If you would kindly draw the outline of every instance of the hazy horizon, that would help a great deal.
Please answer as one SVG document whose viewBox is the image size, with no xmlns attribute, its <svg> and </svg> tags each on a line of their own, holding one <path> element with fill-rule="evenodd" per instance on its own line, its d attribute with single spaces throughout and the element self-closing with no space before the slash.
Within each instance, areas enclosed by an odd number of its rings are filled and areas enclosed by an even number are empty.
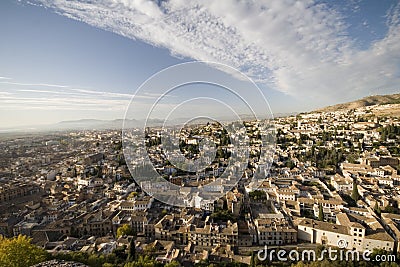
<svg viewBox="0 0 400 267">
<path fill-rule="evenodd" d="M 3 115 L 1 129 L 33 125 L 44 125 L 83 119 L 115 120 L 123 118 L 132 96 L 142 83 L 155 74 L 170 66 L 196 60 L 222 63 L 237 69 L 254 80 L 268 101 L 273 114 L 306 112 L 331 105 L 356 100 L 370 95 L 399 93 L 400 71 L 400 4 L 396 1 L 326 1 L 288 2 L 277 1 L 255 2 L 247 1 L 215 3 L 211 1 L 195 1 L 188 3 L 174 0 L 158 2 L 147 1 L 127 3 L 115 1 L 111 8 L 106 1 L 89 2 L 39 0 L 35 1 L 1 1 L 0 6 L 0 21 L 2 36 L 0 47 L 0 107 Z M 188 87 L 187 91 L 166 101 L 167 105 L 177 105 L 204 89 Z M 205 90 L 214 91 L 217 99 L 225 99 L 225 95 L 208 86 Z M 247 95 L 252 96 L 255 91 L 249 90 Z M 207 110 L 212 112 L 213 106 L 207 106 Z M 145 114 L 137 114 L 139 120 Z M 190 117 L 189 113 L 180 117 Z"/>
<path fill-rule="evenodd" d="M 83 122 L 98 121 L 99 123 L 103 123 L 127 120 L 135 120 L 140 121 L 147 120 L 144 118 L 132 118 L 134 117 L 126 118 L 122 117 L 118 118 L 113 118 L 107 119 L 97 118 L 83 117 L 74 119 L 62 120 L 53 122 L 34 124 L 25 124 L 17 125 L 10 127 L 0 127 L 0 133 L 10 133 L 14 131 L 19 131 L 40 130 L 52 130 L 56 129 L 55 126 L 63 124 Z M 272 115 L 275 118 L 290 116 L 298 114 L 312 112 L 318 109 L 313 109 L 311 110 L 302 110 L 290 112 L 276 112 Z M 188 119 L 191 117 L 178 117 L 173 120 L 181 122 Z M 232 117 L 222 116 L 215 117 L 224 120 L 232 120 Z M 368 95 L 363 97 L 352 100 L 348 102 L 356 101 L 369 96 L 379 96 L 377 95 Z M 162 121 L 163 117 L 149 119 L 153 121 L 159 120 Z M 343 104 L 349 102 L 332 103 L 331 105 Z M 250 116 L 250 114 L 240 114 L 246 116 Z M 318 108 L 324 108 L 329 106 L 322 106 Z M 65 130 L 64 128 L 60 130 Z"/>
</svg>

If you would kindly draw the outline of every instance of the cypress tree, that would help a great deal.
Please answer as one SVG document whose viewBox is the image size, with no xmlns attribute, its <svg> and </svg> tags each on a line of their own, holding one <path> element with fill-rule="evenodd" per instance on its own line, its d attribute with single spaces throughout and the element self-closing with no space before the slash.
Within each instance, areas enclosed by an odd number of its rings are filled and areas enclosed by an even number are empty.
<svg viewBox="0 0 400 267">
<path fill-rule="evenodd" d="M 324 221 L 324 215 L 323 208 L 321 203 L 319 203 L 319 209 L 318 220 L 320 221 Z"/>
<path fill-rule="evenodd" d="M 127 258 L 127 262 L 130 262 L 135 260 L 136 258 L 136 253 L 135 242 L 135 238 L 132 237 L 132 239 L 130 241 L 129 249 Z"/>
<path fill-rule="evenodd" d="M 360 195 L 358 191 L 357 184 L 355 180 L 353 180 L 353 188 L 352 192 L 351 197 L 354 201 L 358 201 L 360 197 Z"/>
</svg>

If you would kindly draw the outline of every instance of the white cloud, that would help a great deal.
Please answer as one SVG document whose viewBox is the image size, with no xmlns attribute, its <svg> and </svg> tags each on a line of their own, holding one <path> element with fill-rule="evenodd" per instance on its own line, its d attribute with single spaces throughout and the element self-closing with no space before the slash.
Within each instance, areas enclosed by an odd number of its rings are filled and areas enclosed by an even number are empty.
<svg viewBox="0 0 400 267">
<path fill-rule="evenodd" d="M 104 99 L 94 98 L 87 98 L 73 97 L 67 98 L 58 96 L 50 97 L 38 97 L 16 96 L 5 96 L 0 98 L 0 110 L 15 110 L 36 109 L 59 110 L 108 110 L 106 109 L 115 110 L 125 110 L 127 105 L 129 102 L 126 100 Z"/>
<path fill-rule="evenodd" d="M 115 98 L 123 98 L 130 99 L 132 98 L 132 94 L 116 93 L 110 92 L 98 91 L 83 89 L 74 89 L 74 88 L 70 90 L 72 91 L 79 92 L 79 93 L 83 93 L 83 95 L 93 95 L 106 97 Z"/>
<path fill-rule="evenodd" d="M 119 98 L 130 99 L 132 98 L 132 94 L 117 93 L 100 91 L 81 89 L 69 88 L 68 86 L 64 86 L 65 90 L 63 91 L 52 90 L 30 89 L 21 89 L 16 91 L 21 92 L 23 92 L 39 94 L 47 94 L 64 95 L 68 95 L 80 97 L 92 97 L 96 96 L 97 98 L 101 97 L 110 98 Z"/>
<path fill-rule="evenodd" d="M 117 112 L 119 117 L 123 117 L 123 115 L 130 102 L 132 95 L 123 93 L 99 91 L 91 90 L 87 89 L 73 88 L 67 85 L 63 86 L 45 84 L 46 88 L 42 89 L 43 84 L 23 83 L 15 83 L 24 88 L 7 91 L 0 91 L 0 111 L 8 111 L 12 110 L 17 111 L 37 110 L 60 111 L 113 111 Z M 150 100 L 153 101 L 160 96 L 158 94 L 147 93 L 136 97 L 144 101 Z M 25 89 L 25 88 L 31 88 L 33 85 L 39 89 Z M 0 85 L 0 89 L 10 83 Z M 169 104 L 160 104 L 161 107 L 165 107 Z M 143 105 L 140 101 L 135 105 Z M 143 117 L 147 114 L 141 114 Z M 175 96 L 167 96 L 172 98 Z"/>
<path fill-rule="evenodd" d="M 0 92 L 0 97 L 4 96 L 8 96 L 13 94 L 10 92 Z"/>
<path fill-rule="evenodd" d="M 49 87 L 66 88 L 69 86 L 63 85 L 48 84 L 42 83 L 26 83 L 10 82 L 0 82 L 0 84 L 5 84 L 21 86 L 36 86 Z"/>
<path fill-rule="evenodd" d="M 340 13 L 312 0 L 301 1 L 289 0 L 260 1 L 232 0 L 221 1 L 203 0 L 186 1 L 178 0 L 160 1 L 160 7 L 153 1 L 138 0 L 136 1 L 118 0 L 86 1 L 60 1 L 40 0 L 43 4 L 68 17 L 86 22 L 91 25 L 115 32 L 132 39 L 137 38 L 154 45 L 167 48 L 174 54 L 200 60 L 220 62 L 236 67 L 256 80 L 288 94 L 299 96 L 303 94 L 319 97 L 340 99 L 374 93 L 397 91 L 400 80 L 400 44 L 399 5 L 395 6 L 387 14 L 388 32 L 386 37 L 374 43 L 366 50 L 359 50 L 351 37 L 347 34 L 346 21 Z"/>
<path fill-rule="evenodd" d="M 79 95 L 75 93 L 61 91 L 49 90 L 42 90 L 26 89 L 22 89 L 20 90 L 16 90 L 19 92 L 23 92 L 39 94 L 49 94 L 66 95 Z"/>
<path fill-rule="evenodd" d="M 10 84 L 20 86 L 25 89 L 17 89 L 0 92 L 0 110 L 6 111 L 11 110 L 28 110 L 32 109 L 49 110 L 82 110 L 80 111 L 97 110 L 101 111 L 110 110 L 115 110 L 124 111 L 129 103 L 132 96 L 129 94 L 116 93 L 72 88 L 67 85 L 59 85 L 27 83 L 21 83 L 17 82 L 13 83 L 0 83 L 0 87 L 6 87 Z M 29 89 L 32 87 L 36 87 L 39 89 Z M 47 87 L 44 89 L 40 88 L 42 87 Z"/>
</svg>

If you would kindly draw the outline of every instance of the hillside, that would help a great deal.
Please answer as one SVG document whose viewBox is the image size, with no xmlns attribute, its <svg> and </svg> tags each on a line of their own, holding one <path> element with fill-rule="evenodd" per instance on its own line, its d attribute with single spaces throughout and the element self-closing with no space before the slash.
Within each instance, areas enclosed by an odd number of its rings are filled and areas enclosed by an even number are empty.
<svg viewBox="0 0 400 267">
<path fill-rule="evenodd" d="M 394 94 L 390 95 L 377 95 L 365 97 L 361 99 L 355 101 L 329 106 L 321 109 L 315 110 L 318 112 L 328 112 L 340 110 L 347 110 L 354 109 L 367 106 L 377 105 L 396 104 L 400 104 L 400 94 Z"/>
</svg>

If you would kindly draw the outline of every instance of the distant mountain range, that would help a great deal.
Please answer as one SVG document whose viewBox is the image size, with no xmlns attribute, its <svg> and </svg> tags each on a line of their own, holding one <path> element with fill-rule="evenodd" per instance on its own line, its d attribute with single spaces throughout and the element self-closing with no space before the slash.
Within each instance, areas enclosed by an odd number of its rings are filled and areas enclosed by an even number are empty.
<svg viewBox="0 0 400 267">
<path fill-rule="evenodd" d="M 10 129 L 5 128 L 1 129 L 0 127 L 0 133 L 19 132 L 32 132 L 55 131 L 78 130 L 95 130 L 118 129 L 122 129 L 124 121 L 123 119 L 106 120 L 94 119 L 82 119 L 78 120 L 64 121 L 52 124 L 29 126 L 23 126 Z M 139 126 L 143 124 L 143 121 L 132 119 L 125 119 L 125 128 L 134 128 Z M 148 125 L 151 126 L 160 125 L 164 122 L 162 120 L 154 119 L 152 120 L 148 120 Z"/>
<path fill-rule="evenodd" d="M 55 131 L 78 130 L 101 130 L 112 129 L 121 130 L 123 125 L 124 120 L 122 119 L 109 120 L 89 119 L 83 119 L 79 120 L 63 121 L 53 124 L 29 126 L 24 126 L 13 128 L 0 128 L 0 133 L 25 133 L 34 132 Z M 394 94 L 390 95 L 380 95 L 370 96 L 354 101 L 330 106 L 316 110 L 315 112 L 327 112 L 339 110 L 345 110 L 374 105 L 396 104 L 400 104 L 400 94 Z M 143 125 L 143 120 L 129 119 L 125 119 L 125 128 L 135 128 Z M 160 119 L 151 119 L 147 121 L 147 125 L 154 126 L 162 125 L 164 121 Z M 273 117 L 284 117 L 296 114 L 297 113 L 275 113 Z M 171 121 L 177 124 L 188 121 L 188 118 L 181 118 Z M 391 111 L 391 114 L 400 115 L 400 109 L 396 111 Z M 230 119 L 221 118 L 222 121 L 226 121 Z"/>
<path fill-rule="evenodd" d="M 90 130 L 93 129 L 101 130 L 106 129 L 122 129 L 123 125 L 127 128 L 133 128 L 141 126 L 144 122 L 143 120 L 129 119 L 125 119 L 125 125 L 123 119 L 106 120 L 88 119 L 80 119 L 82 120 L 63 121 L 49 126 L 53 128 L 61 130 L 64 129 Z M 162 125 L 163 120 L 157 119 L 150 119 L 146 122 L 149 126 Z"/>
<path fill-rule="evenodd" d="M 106 120 L 94 119 L 79 119 L 81 120 L 62 121 L 57 123 L 44 125 L 27 126 L 23 126 L 12 128 L 0 128 L 0 134 L 14 133 L 19 133 L 23 132 L 27 133 L 32 132 L 56 131 L 79 130 L 106 130 L 110 129 L 121 130 L 123 126 L 126 128 L 133 128 L 142 127 L 144 124 L 144 120 L 128 119 L 123 120 L 123 119 Z M 149 119 L 145 122 L 147 126 L 161 126 L 164 124 L 164 120 L 158 119 Z M 168 125 L 176 125 L 187 122 L 191 118 L 180 118 L 168 121 Z"/>
<path fill-rule="evenodd" d="M 31 125 L 23 126 L 12 128 L 0 128 L 0 134 L 17 133 L 29 133 L 33 132 L 56 131 L 79 130 L 103 130 L 112 129 L 121 130 L 124 124 L 126 128 L 135 128 L 143 125 L 144 120 L 128 119 L 125 120 L 125 125 L 123 119 L 106 120 L 96 119 L 79 119 L 81 120 L 62 121 L 57 123 L 44 125 Z M 164 124 L 164 120 L 158 119 L 148 119 L 146 125 L 151 126 L 160 126 Z M 179 118 L 169 121 L 169 124 L 178 124 L 187 122 L 191 118 Z M 283 117 L 292 115 L 297 113 L 277 113 L 273 115 L 276 117 Z M 220 120 L 223 121 L 231 121 L 231 118 L 225 118 L 221 117 Z M 240 115 L 244 118 L 253 118 L 252 116 Z"/>
<path fill-rule="evenodd" d="M 316 110 L 318 112 L 329 112 L 339 110 L 348 110 L 363 107 L 375 105 L 397 104 L 400 104 L 400 94 L 393 94 L 389 95 L 377 95 L 365 97 L 361 99 L 350 102 L 339 104 L 334 105 L 323 108 Z"/>
</svg>

